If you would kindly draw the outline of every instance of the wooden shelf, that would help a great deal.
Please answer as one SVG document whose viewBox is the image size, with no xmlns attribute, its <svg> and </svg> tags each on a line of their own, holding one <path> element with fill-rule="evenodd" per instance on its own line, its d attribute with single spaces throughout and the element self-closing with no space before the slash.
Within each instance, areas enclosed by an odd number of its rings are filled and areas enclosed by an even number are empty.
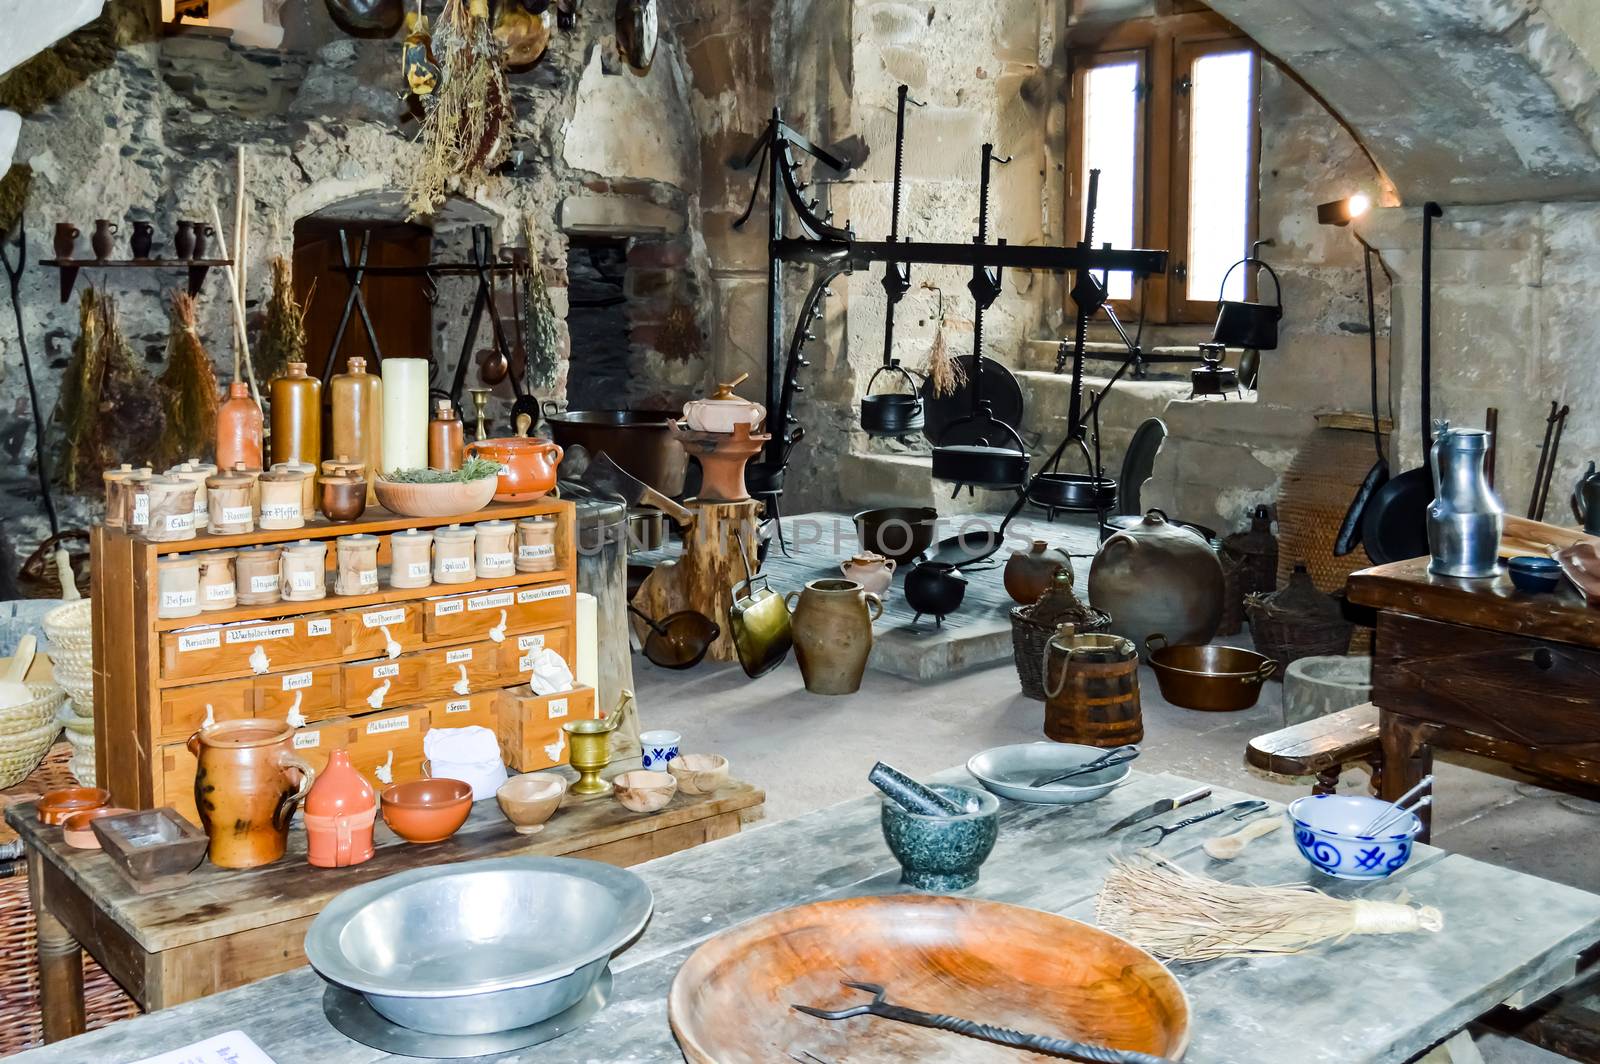
<svg viewBox="0 0 1600 1064">
<path fill-rule="evenodd" d="M 232 266 L 232 259 L 211 258 L 171 259 L 159 258 L 139 259 L 50 258 L 39 260 L 40 265 L 60 270 L 59 302 L 65 303 L 69 300 L 79 271 L 85 268 L 187 269 L 188 273 L 188 291 L 191 296 L 198 295 L 210 268 Z"/>
</svg>

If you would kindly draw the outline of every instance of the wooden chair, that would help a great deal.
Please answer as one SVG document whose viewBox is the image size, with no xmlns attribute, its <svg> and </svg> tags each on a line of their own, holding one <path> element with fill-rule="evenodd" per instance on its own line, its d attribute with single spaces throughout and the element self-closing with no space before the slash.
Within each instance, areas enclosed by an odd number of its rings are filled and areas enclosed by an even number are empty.
<svg viewBox="0 0 1600 1064">
<path fill-rule="evenodd" d="M 1373 790 L 1381 784 L 1382 757 L 1379 739 L 1379 715 L 1376 705 L 1366 703 L 1342 711 L 1255 737 L 1247 745 L 1246 762 L 1254 768 L 1280 775 L 1315 777 L 1314 794 L 1334 794 L 1340 775 L 1347 765 L 1364 762 L 1371 766 Z"/>
</svg>

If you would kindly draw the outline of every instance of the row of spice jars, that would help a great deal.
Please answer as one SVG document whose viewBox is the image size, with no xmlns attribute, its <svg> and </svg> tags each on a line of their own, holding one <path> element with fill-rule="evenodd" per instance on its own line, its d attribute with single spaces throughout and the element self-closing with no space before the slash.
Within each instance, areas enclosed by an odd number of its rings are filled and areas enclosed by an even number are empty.
<svg viewBox="0 0 1600 1064">
<path fill-rule="evenodd" d="M 302 540 L 288 544 L 164 556 L 158 563 L 158 618 L 182 618 L 235 607 L 318 600 L 327 596 L 327 540 Z M 496 520 L 469 526 L 454 525 L 430 531 L 412 530 L 390 534 L 390 587 L 405 589 L 470 582 L 474 579 L 553 570 L 556 566 L 554 516 L 539 516 L 512 522 Z M 334 595 L 364 595 L 379 590 L 378 536 L 357 533 L 335 539 Z"/>
<path fill-rule="evenodd" d="M 302 527 L 317 508 L 331 521 L 346 522 L 358 519 L 366 509 L 367 485 L 360 465 L 341 458 L 324 462 L 320 479 L 311 465 L 297 462 L 277 463 L 264 473 L 238 465 L 227 471 L 193 459 L 155 477 L 148 467 L 136 468 L 129 464 L 104 473 L 107 507 L 106 526 L 125 528 L 157 543 L 192 539 L 202 527 L 212 534 L 245 534 L 255 530 L 290 530 Z"/>
</svg>

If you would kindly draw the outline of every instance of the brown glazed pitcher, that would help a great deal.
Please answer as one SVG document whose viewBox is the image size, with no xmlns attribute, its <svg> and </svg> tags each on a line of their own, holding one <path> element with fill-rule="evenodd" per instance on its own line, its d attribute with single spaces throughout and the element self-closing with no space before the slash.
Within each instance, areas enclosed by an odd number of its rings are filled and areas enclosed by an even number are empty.
<svg viewBox="0 0 1600 1064">
<path fill-rule="evenodd" d="M 210 837 L 209 856 L 212 863 L 224 868 L 248 868 L 270 863 L 284 856 L 291 817 L 316 778 L 313 767 L 293 751 L 293 727 L 269 720 L 245 719 L 218 722 L 205 726 L 188 740 L 188 749 L 199 759 L 193 788 L 201 822 Z"/>
<path fill-rule="evenodd" d="M 883 614 L 879 596 L 867 592 L 855 581 L 834 578 L 816 580 L 807 584 L 803 592 L 790 592 L 786 599 L 793 614 L 792 628 L 793 644 L 806 689 L 813 693 L 828 695 L 852 694 L 859 688 L 873 643 L 872 623 Z"/>
</svg>

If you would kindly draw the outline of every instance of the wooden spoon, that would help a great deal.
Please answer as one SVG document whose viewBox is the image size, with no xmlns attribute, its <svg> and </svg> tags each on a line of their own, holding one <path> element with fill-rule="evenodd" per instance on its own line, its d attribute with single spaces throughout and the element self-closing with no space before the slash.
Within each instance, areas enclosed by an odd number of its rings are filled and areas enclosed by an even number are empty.
<svg viewBox="0 0 1600 1064">
<path fill-rule="evenodd" d="M 32 633 L 22 636 L 18 643 L 15 653 L 0 678 L 0 708 L 9 708 L 30 702 L 35 697 L 23 681 L 36 654 L 36 638 Z"/>
<path fill-rule="evenodd" d="M 1204 852 L 1215 860 L 1231 860 L 1240 855 L 1248 844 L 1255 839 L 1273 832 L 1283 824 L 1283 820 L 1279 817 L 1274 816 L 1255 821 L 1232 833 L 1207 839 L 1203 845 Z"/>
</svg>

